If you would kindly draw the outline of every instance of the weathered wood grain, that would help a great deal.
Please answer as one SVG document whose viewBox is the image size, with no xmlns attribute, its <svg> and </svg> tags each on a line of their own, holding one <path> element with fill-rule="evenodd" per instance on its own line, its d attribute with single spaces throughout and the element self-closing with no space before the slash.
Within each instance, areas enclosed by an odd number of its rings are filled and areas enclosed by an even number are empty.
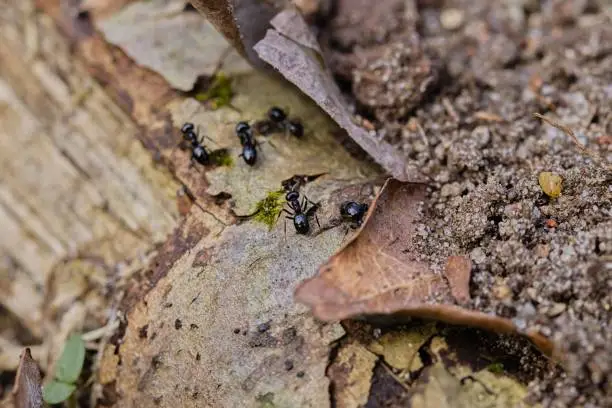
<svg viewBox="0 0 612 408">
<path fill-rule="evenodd" d="M 68 257 L 97 256 L 108 266 L 140 257 L 165 240 L 176 225 L 178 217 L 175 195 L 179 185 L 168 172 L 156 165 L 138 137 L 142 128 L 120 108 L 92 76 L 90 71 L 74 57 L 74 50 L 49 16 L 35 11 L 34 1 L 2 2 L 2 22 L 0 26 L 0 232 L 0 305 L 9 311 L 36 337 L 41 338 L 46 331 L 42 324 L 45 286 L 58 263 Z"/>
</svg>

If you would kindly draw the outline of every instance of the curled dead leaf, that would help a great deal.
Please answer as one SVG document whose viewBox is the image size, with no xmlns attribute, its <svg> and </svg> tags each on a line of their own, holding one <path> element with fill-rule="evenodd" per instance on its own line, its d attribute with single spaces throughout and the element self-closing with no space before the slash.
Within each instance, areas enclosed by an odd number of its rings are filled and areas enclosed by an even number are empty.
<svg viewBox="0 0 612 408">
<path fill-rule="evenodd" d="M 327 321 L 366 317 L 379 321 L 384 320 L 401 321 L 408 316 L 439 320 L 454 324 L 478 327 L 502 333 L 515 333 L 519 330 L 509 319 L 487 314 L 455 305 L 455 299 L 468 300 L 469 259 L 462 257 L 451 257 L 445 273 L 448 282 L 424 262 L 419 261 L 413 241 L 421 203 L 425 198 L 426 186 L 421 184 L 405 183 L 389 178 L 374 202 L 360 231 L 321 267 L 317 275 L 301 283 L 295 291 L 296 300 L 311 307 L 315 316 L 322 320 Z M 535 332 L 526 332 L 527 336 L 545 353 L 552 354 L 552 344 L 548 339 Z"/>
<path fill-rule="evenodd" d="M 16 408 L 39 408 L 43 406 L 41 378 L 40 370 L 36 361 L 32 358 L 31 353 L 29 348 L 25 348 L 20 357 L 20 363 L 16 374 L 15 385 L 13 392 L 14 403 Z"/>
<path fill-rule="evenodd" d="M 253 47 L 258 41 L 262 39 L 270 26 L 269 22 L 279 10 L 273 2 L 248 0 L 191 0 L 191 4 L 210 21 L 221 34 L 232 44 L 235 49 L 255 66 L 259 68 L 266 68 L 267 66 L 258 56 Z"/>
<path fill-rule="evenodd" d="M 259 57 L 277 69 L 284 77 L 312 99 L 341 127 L 346 130 L 353 140 L 359 145 L 396 179 L 403 181 L 423 181 L 417 169 L 408 164 L 406 158 L 401 154 L 390 144 L 378 138 L 374 132 L 369 132 L 356 124 L 350 113 L 348 106 L 328 69 L 324 65 L 318 44 L 303 19 L 296 10 L 290 9 L 280 13 L 270 21 L 275 30 L 268 30 L 263 39 L 254 46 Z"/>
<path fill-rule="evenodd" d="M 471 269 L 471 261 L 468 257 L 462 256 L 452 256 L 448 258 L 444 273 L 448 281 L 450 287 L 451 293 L 457 302 L 462 303 L 470 300 L 469 288 L 469 284 Z"/>
</svg>

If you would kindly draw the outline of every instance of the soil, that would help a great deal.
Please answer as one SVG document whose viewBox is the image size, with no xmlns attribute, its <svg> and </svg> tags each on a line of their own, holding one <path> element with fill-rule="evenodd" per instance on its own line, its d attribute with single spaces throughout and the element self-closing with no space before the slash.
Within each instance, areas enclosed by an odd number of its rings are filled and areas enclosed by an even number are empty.
<svg viewBox="0 0 612 408">
<path fill-rule="evenodd" d="M 403 2 L 384 0 L 375 14 L 367 7 L 342 8 L 342 1 L 321 36 L 338 79 L 354 102 L 356 113 L 370 120 L 380 136 L 405 152 L 430 181 L 429 200 L 423 210 L 426 216 L 418 240 L 424 259 L 438 266 L 450 255 L 468 252 L 473 262 L 471 293 L 473 308 L 511 318 L 521 328 L 535 328 L 558 343 L 564 368 L 554 369 L 530 383 L 530 400 L 549 406 L 612 406 L 612 389 L 607 385 L 612 375 L 612 175 L 609 164 L 612 158 L 612 31 L 610 8 L 600 1 L 419 1 L 413 10 Z M 547 170 L 562 177 L 562 190 L 558 199 L 547 196 L 538 183 L 538 175 Z M 565 133 L 533 117 L 536 111 L 571 127 L 591 155 L 585 155 Z M 406 12 L 397 12 L 399 2 Z"/>
</svg>

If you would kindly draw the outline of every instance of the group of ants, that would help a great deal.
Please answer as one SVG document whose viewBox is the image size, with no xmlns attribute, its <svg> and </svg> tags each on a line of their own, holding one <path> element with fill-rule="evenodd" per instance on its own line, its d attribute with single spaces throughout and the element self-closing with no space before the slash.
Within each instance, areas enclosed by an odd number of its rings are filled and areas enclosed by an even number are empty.
<svg viewBox="0 0 612 408">
<path fill-rule="evenodd" d="M 241 156 L 247 165 L 252 166 L 256 163 L 258 143 L 254 136 L 253 127 L 258 134 L 266 136 L 272 133 L 286 132 L 297 138 L 304 137 L 304 127 L 299 119 L 289 118 L 284 110 L 278 107 L 271 107 L 268 112 L 266 119 L 255 122 L 252 126 L 243 120 L 236 124 L 235 132 L 239 139 L 242 146 Z M 287 214 L 286 218 L 292 220 L 297 234 L 307 234 L 310 230 L 309 218 L 314 215 L 318 223 L 315 212 L 319 206 L 304 196 L 300 202 L 300 194 L 296 189 L 300 183 L 290 183 L 285 187 L 287 191 L 285 198 L 289 210 L 284 207 L 282 211 Z M 210 153 L 202 143 L 203 139 L 199 135 L 193 123 L 187 122 L 182 126 L 181 131 L 184 141 L 189 142 L 191 151 L 191 160 L 203 165 L 210 164 Z M 340 216 L 349 223 L 353 229 L 360 226 L 368 209 L 368 204 L 352 201 L 345 201 L 340 206 Z"/>
</svg>

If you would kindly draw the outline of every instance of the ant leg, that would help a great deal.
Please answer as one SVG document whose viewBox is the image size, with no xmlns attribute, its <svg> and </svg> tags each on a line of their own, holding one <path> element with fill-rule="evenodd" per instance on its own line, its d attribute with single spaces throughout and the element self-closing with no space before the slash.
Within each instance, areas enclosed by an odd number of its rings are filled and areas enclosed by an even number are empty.
<svg viewBox="0 0 612 408">
<path fill-rule="evenodd" d="M 343 242 L 346 238 L 346 237 L 348 234 L 350 230 L 351 229 L 347 228 L 346 229 L 345 233 L 341 241 L 342 244 Z"/>
<path fill-rule="evenodd" d="M 316 212 L 314 213 L 315 219 L 319 228 L 321 228 L 318 218 L 318 215 L 317 217 Z"/>
<path fill-rule="evenodd" d="M 287 210 L 283 208 L 282 211 L 279 212 L 276 222 L 278 222 L 278 220 L 282 214 L 284 212 L 290 215 L 290 216 L 294 216 L 294 213 L 292 213 Z"/>
<path fill-rule="evenodd" d="M 202 142 L 204 138 L 205 138 L 211 142 L 216 146 L 219 147 L 219 145 L 212 139 L 208 136 L 204 134 L 202 137 Z"/>
<path fill-rule="evenodd" d="M 201 171 L 198 166 L 197 163 L 193 157 L 191 157 L 190 162 L 189 168 L 194 167 L 199 174 Z"/>
<path fill-rule="evenodd" d="M 317 204 L 313 202 L 305 196 L 304 195 L 305 200 L 311 204 L 312 206 L 317 207 L 318 207 L 318 204 Z"/>
</svg>

